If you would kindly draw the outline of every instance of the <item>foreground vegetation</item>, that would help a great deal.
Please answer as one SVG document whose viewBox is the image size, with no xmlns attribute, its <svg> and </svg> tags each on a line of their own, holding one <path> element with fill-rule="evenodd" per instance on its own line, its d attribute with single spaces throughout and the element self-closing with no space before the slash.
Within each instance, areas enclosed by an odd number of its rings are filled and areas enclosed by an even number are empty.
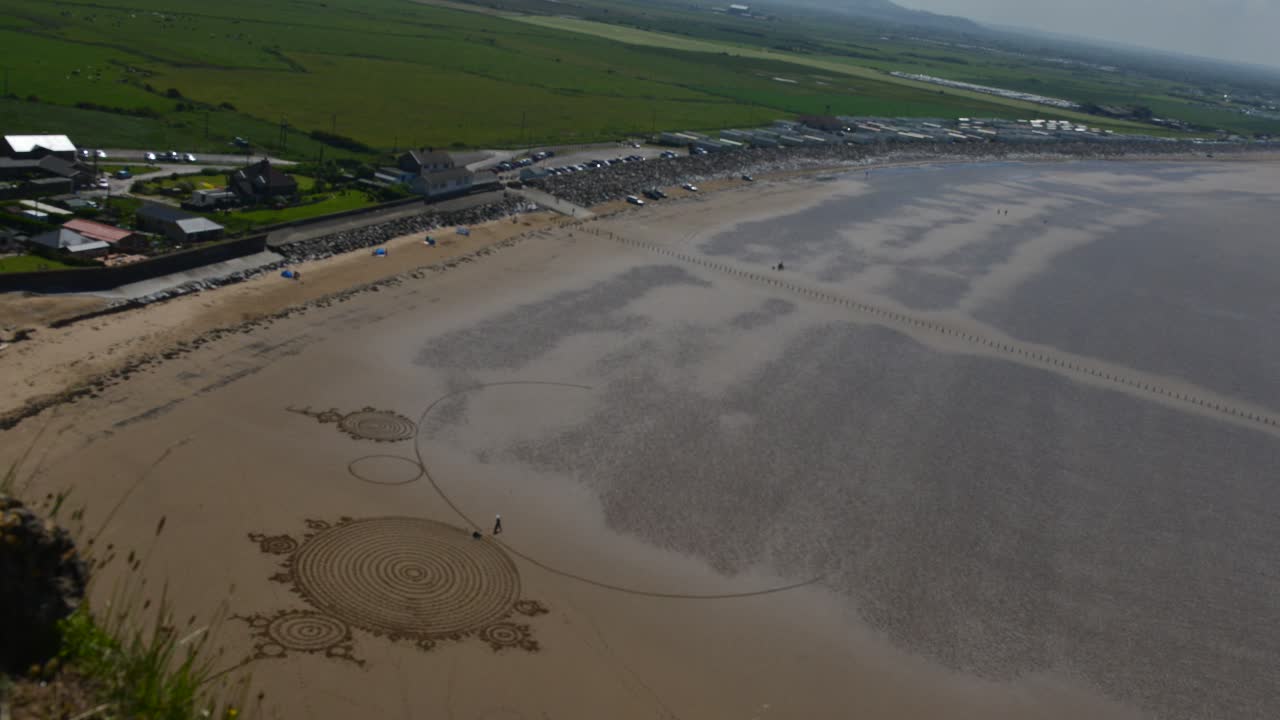
<svg viewBox="0 0 1280 720">
<path fill-rule="evenodd" d="M 132 718 L 150 720 L 236 720 L 247 703 L 248 677 L 244 675 L 231 684 L 215 682 L 239 665 L 219 671 L 214 663 L 220 659 L 210 646 L 210 639 L 225 616 L 225 604 L 210 624 L 197 625 L 194 615 L 181 628 L 163 590 L 156 605 L 141 597 L 142 584 L 132 574 L 118 585 L 102 612 L 92 612 L 87 597 L 70 615 L 57 622 L 57 655 L 13 678 L 0 671 L 0 716 L 77 718 Z M 32 454 L 34 443 L 0 475 L 0 499 L 12 498 L 28 490 L 32 472 L 19 473 Z M 61 492 L 45 503 L 36 519 L 44 534 L 63 533 L 57 527 L 68 496 Z M 28 526 L 7 510 L 4 526 L 10 546 L 25 547 L 33 538 L 14 536 Z M 94 536 L 78 538 L 79 558 L 93 568 L 92 547 L 114 515 L 114 508 Z M 47 591 L 45 578 L 33 574 L 27 587 L 18 589 L 36 595 Z M 71 523 L 83 526 L 83 508 L 70 513 Z M 130 554 L 131 573 L 146 564 Z M 153 542 L 159 542 L 164 528 L 163 519 L 155 530 Z M 113 561 L 109 555 L 98 569 Z"/>
</svg>

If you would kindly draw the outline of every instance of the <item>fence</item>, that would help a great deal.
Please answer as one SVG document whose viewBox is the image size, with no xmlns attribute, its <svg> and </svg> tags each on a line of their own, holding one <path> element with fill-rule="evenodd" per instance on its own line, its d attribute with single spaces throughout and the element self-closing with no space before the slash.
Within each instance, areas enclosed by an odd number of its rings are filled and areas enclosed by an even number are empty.
<svg viewBox="0 0 1280 720">
<path fill-rule="evenodd" d="M 133 283 L 257 253 L 266 249 L 266 235 L 256 235 L 250 237 L 221 241 L 127 265 L 109 267 L 77 268 L 30 272 L 0 273 L 0 292 L 22 291 L 48 293 L 89 292 L 106 290 Z"/>
</svg>

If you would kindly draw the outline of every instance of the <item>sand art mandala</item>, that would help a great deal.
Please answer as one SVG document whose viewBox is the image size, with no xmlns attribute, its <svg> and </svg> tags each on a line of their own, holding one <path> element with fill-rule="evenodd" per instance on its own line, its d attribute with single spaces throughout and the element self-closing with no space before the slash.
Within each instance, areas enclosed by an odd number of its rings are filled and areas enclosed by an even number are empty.
<svg viewBox="0 0 1280 720">
<path fill-rule="evenodd" d="M 392 411 L 378 410 L 372 407 L 366 407 L 361 410 L 349 413 L 343 413 L 336 409 L 321 411 L 314 411 L 309 408 L 302 409 L 286 408 L 291 412 L 306 415 L 326 424 L 336 423 L 341 431 L 356 439 L 372 440 L 378 442 L 396 442 L 413 438 L 417 430 L 416 424 L 410 419 Z"/>
<path fill-rule="evenodd" d="M 250 538 L 264 553 L 282 558 L 282 571 L 272 577 L 301 597 L 315 611 L 297 618 L 298 626 L 255 625 L 263 616 L 252 616 L 250 624 L 259 635 L 255 658 L 278 657 L 288 650 L 322 652 L 352 660 L 350 651 L 330 653 L 330 647 L 349 647 L 349 639 L 334 643 L 339 629 L 356 628 L 376 636 L 413 642 L 419 649 L 432 650 L 442 641 L 477 637 L 497 651 L 515 648 L 535 653 L 539 648 L 529 625 L 510 622 L 512 615 L 535 617 L 549 612 L 538 601 L 520 598 L 520 578 L 516 566 L 500 546 L 490 540 L 474 538 L 468 530 L 425 519 L 405 517 L 363 519 L 343 518 L 335 523 L 307 520 L 308 533 L 299 542 L 288 535 L 250 534 Z"/>
</svg>

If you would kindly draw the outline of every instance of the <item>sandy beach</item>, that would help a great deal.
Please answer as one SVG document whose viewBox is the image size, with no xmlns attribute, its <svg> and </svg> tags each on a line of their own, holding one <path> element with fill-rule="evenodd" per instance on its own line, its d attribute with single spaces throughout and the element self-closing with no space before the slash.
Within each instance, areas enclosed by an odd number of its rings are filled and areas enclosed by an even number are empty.
<svg viewBox="0 0 1280 720">
<path fill-rule="evenodd" d="M 1279 521 L 1280 379 L 1273 203 L 1280 167 L 1273 162 L 1001 163 L 910 166 L 726 181 L 639 208 L 610 202 L 586 223 L 543 212 L 491 223 L 430 249 L 415 235 L 392 242 L 386 260 L 358 252 L 302 265 L 301 283 L 272 276 L 35 334 L 0 351 L 0 413 L 61 392 L 142 353 L 157 359 L 0 432 L 0 463 L 22 459 L 22 494 L 33 499 L 64 491 L 97 564 L 92 603 L 140 608 L 164 594 L 185 626 L 212 625 L 225 682 L 247 677 L 253 688 L 250 718 L 438 717 L 481 720 L 588 718 L 1253 718 L 1280 715 L 1271 669 L 1280 661 Z M 4 323 L 36 326 L 93 302 L 82 299 L 3 298 Z"/>
</svg>

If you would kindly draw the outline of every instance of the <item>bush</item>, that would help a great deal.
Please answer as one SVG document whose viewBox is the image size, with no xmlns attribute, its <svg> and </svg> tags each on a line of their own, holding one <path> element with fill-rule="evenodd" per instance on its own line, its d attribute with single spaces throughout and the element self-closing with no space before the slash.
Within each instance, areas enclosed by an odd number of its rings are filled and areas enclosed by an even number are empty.
<svg viewBox="0 0 1280 720">
<path fill-rule="evenodd" d="M 180 91 L 175 88 L 170 88 L 165 91 L 165 96 L 169 98 L 178 99 L 183 97 Z"/>
</svg>

